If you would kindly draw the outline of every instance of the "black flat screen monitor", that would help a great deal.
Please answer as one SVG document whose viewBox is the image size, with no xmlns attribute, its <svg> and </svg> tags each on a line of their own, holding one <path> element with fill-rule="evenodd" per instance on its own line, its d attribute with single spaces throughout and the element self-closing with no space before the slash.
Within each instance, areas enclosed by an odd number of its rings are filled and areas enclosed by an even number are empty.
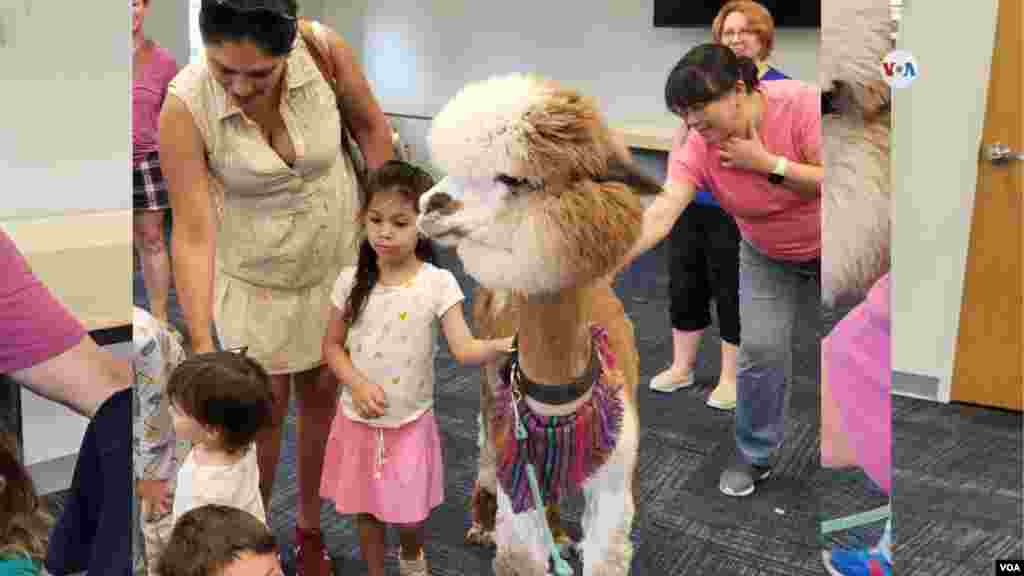
<svg viewBox="0 0 1024 576">
<path fill-rule="evenodd" d="M 710 28 L 715 17 L 727 0 L 707 0 L 700 2 L 693 2 L 686 0 L 654 0 L 654 27 L 663 28 Z M 820 0 L 759 0 L 772 15 L 776 28 L 820 28 Z"/>
</svg>

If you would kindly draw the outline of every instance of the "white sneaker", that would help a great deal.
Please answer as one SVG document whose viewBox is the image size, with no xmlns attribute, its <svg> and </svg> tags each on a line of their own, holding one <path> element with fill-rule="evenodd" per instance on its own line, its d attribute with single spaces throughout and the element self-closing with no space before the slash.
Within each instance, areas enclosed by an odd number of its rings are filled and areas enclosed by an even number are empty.
<svg viewBox="0 0 1024 576">
<path fill-rule="evenodd" d="M 684 373 L 671 366 L 652 378 L 649 386 L 651 390 L 664 393 L 671 393 L 690 386 L 694 383 L 694 374 L 691 368 Z"/>
</svg>

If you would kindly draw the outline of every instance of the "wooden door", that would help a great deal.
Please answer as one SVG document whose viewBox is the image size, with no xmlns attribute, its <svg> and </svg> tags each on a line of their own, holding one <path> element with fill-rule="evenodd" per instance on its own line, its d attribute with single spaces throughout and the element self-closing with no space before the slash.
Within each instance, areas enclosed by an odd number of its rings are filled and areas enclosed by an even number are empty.
<svg viewBox="0 0 1024 576">
<path fill-rule="evenodd" d="M 988 147 L 996 142 L 1006 145 L 1015 153 L 1024 153 L 1024 41 L 1024 3 L 1020 0 L 999 0 L 997 27 L 978 168 L 978 172 L 951 393 L 951 400 L 1020 411 L 1024 402 L 1024 345 L 1021 340 L 1024 327 L 1024 201 L 1024 159 L 994 164 L 988 157 Z"/>
</svg>

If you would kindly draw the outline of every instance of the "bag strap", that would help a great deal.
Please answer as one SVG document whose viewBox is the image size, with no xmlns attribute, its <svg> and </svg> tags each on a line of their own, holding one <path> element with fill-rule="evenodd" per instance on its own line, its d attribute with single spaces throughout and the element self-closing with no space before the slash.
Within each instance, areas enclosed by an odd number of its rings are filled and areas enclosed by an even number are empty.
<svg viewBox="0 0 1024 576">
<path fill-rule="evenodd" d="M 334 60 L 331 57 L 331 65 L 326 64 L 328 59 L 325 55 L 327 48 L 323 39 L 322 28 L 319 22 L 313 21 L 304 18 L 299 20 L 298 29 L 318 69 L 325 80 L 335 93 L 336 103 L 342 126 L 341 142 L 342 148 L 352 165 L 360 191 L 364 190 L 366 175 L 365 162 L 354 138 L 354 133 L 349 123 L 342 105 Z"/>
<path fill-rule="evenodd" d="M 338 96 L 338 92 L 337 79 L 332 59 L 332 65 L 328 67 L 324 53 L 325 48 L 322 41 L 321 35 L 317 34 L 319 26 L 319 22 L 314 22 L 307 19 L 300 19 L 299 24 L 299 30 L 315 63 L 321 74 Z"/>
</svg>

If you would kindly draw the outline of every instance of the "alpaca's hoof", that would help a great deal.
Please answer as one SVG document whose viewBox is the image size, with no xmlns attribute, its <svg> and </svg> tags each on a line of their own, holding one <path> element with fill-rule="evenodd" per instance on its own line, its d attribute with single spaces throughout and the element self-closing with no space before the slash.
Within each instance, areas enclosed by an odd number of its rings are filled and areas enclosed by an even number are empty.
<svg viewBox="0 0 1024 576">
<path fill-rule="evenodd" d="M 478 524 L 474 524 L 467 532 L 466 537 L 466 542 L 471 545 L 488 546 L 495 546 L 494 531 L 488 531 Z"/>
</svg>

